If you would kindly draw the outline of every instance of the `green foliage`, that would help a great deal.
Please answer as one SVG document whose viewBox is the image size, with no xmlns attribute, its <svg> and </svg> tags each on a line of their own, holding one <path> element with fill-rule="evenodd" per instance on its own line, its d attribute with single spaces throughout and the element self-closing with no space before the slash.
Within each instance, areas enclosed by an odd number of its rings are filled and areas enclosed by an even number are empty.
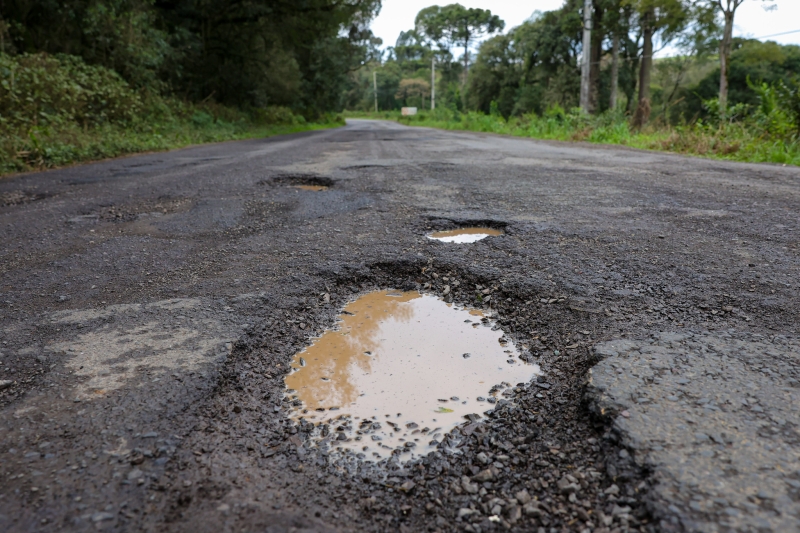
<svg viewBox="0 0 800 533">
<path fill-rule="evenodd" d="M 748 79 L 757 84 L 764 83 L 773 85 L 779 82 L 790 84 L 792 79 L 800 70 L 800 45 L 780 45 L 774 42 L 761 42 L 753 40 L 734 39 L 729 68 L 729 95 L 728 100 L 730 104 L 744 103 L 752 106 L 757 105 L 759 96 L 749 86 Z M 701 112 L 702 102 L 718 96 L 720 71 L 718 67 L 708 72 L 694 87 L 688 88 L 686 114 Z"/>
<path fill-rule="evenodd" d="M 380 6 L 380 0 L 302 0 L 163 0 L 14 0 L 0 3 L 0 42 L 4 51 L 11 54 L 33 53 L 66 54 L 81 57 L 89 65 L 106 67 L 116 72 L 135 89 L 146 88 L 159 94 L 197 101 L 214 101 L 241 108 L 287 106 L 309 118 L 341 109 L 349 73 L 373 54 L 378 43 L 367 27 Z"/>
<path fill-rule="evenodd" d="M 450 48 L 456 46 L 464 48 L 466 53 L 471 42 L 485 34 L 491 34 L 502 30 L 506 24 L 497 16 L 492 14 L 490 10 L 475 8 L 467 8 L 457 3 L 444 6 L 431 6 L 420 11 L 415 18 L 416 30 L 443 48 Z"/>
<path fill-rule="evenodd" d="M 683 29 L 691 12 L 692 2 L 688 0 L 622 0 L 621 7 L 631 7 L 641 16 L 649 16 L 649 23 L 656 32 L 660 32 L 665 40 L 675 35 Z"/>
<path fill-rule="evenodd" d="M 102 67 L 86 65 L 80 58 L 72 56 L 49 56 L 42 54 L 25 54 L 13 57 L 0 53 L 0 129 L 14 129 L 29 126 L 44 126 L 59 127 L 69 123 L 75 123 L 86 127 L 109 123 L 127 124 L 142 112 L 142 98 L 114 71 Z"/>
<path fill-rule="evenodd" d="M 629 118 L 621 112 L 608 112 L 593 116 L 587 115 L 576 108 L 568 111 L 557 105 L 548 108 L 542 115 L 526 114 L 505 119 L 499 116 L 473 112 L 457 115 L 448 110 L 423 111 L 414 116 L 402 117 L 397 114 L 385 114 L 380 118 L 391 118 L 405 124 L 460 130 L 506 134 L 530 138 L 626 145 L 637 148 L 667 151 L 748 162 L 767 162 L 800 165 L 800 136 L 796 132 L 786 136 L 783 129 L 773 129 L 771 134 L 767 117 L 776 120 L 775 113 L 786 105 L 786 98 L 796 98 L 797 87 L 793 89 L 780 89 L 781 95 L 770 89 L 768 98 L 779 98 L 776 108 L 766 101 L 764 109 L 738 122 L 727 122 L 715 125 L 700 121 L 692 125 L 670 128 L 666 127 L 637 130 L 631 127 Z M 784 116 L 781 128 L 791 123 Z"/>
<path fill-rule="evenodd" d="M 491 102 L 496 102 L 499 113 L 505 117 L 533 112 L 541 113 L 550 106 L 557 105 L 570 107 L 577 104 L 579 92 L 579 71 L 576 47 L 580 39 L 582 24 L 578 13 L 568 2 L 561 10 L 543 13 L 513 29 L 506 35 L 497 36 L 487 40 L 481 45 L 475 64 L 470 72 L 469 80 L 468 101 L 470 108 L 489 113 Z"/>
<path fill-rule="evenodd" d="M 719 48 L 722 26 L 717 2 L 686 0 L 593 0 L 592 50 L 582 50 L 583 0 L 565 0 L 561 9 L 536 14 L 507 33 L 490 37 L 481 44 L 474 62 L 461 67 L 448 58 L 437 77 L 437 109 L 402 118 L 393 113 L 386 114 L 405 123 L 543 138 L 617 144 L 740 160 L 798 164 L 798 144 L 800 137 L 800 46 L 734 39 L 729 65 L 729 96 L 726 110 L 719 107 L 719 59 L 712 56 Z M 350 109 L 369 110 L 373 108 L 371 71 L 378 71 L 380 109 L 397 109 L 407 94 L 397 91 L 402 80 L 430 80 L 429 59 L 438 52 L 465 45 L 453 20 L 466 9 L 456 4 L 448 6 L 432 6 L 419 12 L 414 29 L 402 33 L 384 65 L 370 64 L 368 73 L 357 73 L 360 99 L 347 98 Z M 646 113 L 651 114 L 648 128 L 632 130 L 629 123 L 638 103 L 637 92 L 643 62 L 645 29 L 652 34 L 656 48 L 671 42 L 681 54 L 653 60 Z M 575 110 L 580 90 L 580 56 L 589 52 L 591 61 L 590 85 L 598 114 L 589 117 Z M 615 109 L 611 109 L 611 42 L 616 36 L 619 43 L 618 99 Z M 460 81 L 469 66 L 466 86 Z"/>
<path fill-rule="evenodd" d="M 401 101 L 407 106 L 411 106 L 424 107 L 425 98 L 430 95 L 430 84 L 426 81 L 421 79 L 412 78 L 401 80 L 398 86 L 398 90 L 395 96 L 396 99 Z"/>
<path fill-rule="evenodd" d="M 350 72 L 373 54 L 377 43 L 367 25 L 380 6 L 380 0 L 305 0 L 301 2 L 290 0 L 223 0 L 217 1 L 175 0 L 160 7 L 161 16 L 185 52 L 178 68 L 169 70 L 165 75 L 172 86 L 185 88 L 195 100 L 210 97 L 228 105 L 262 107 L 273 105 L 287 106 L 313 120 L 324 112 L 341 110 Z"/>
<path fill-rule="evenodd" d="M 512 67 L 518 58 L 512 38 L 506 35 L 501 35 L 492 38 L 483 43 L 475 63 L 471 71 L 469 81 L 468 102 L 472 108 L 494 115 L 499 114 L 507 118 L 513 112 L 522 74 L 522 69 Z"/>
<path fill-rule="evenodd" d="M 762 83 L 757 85 L 750 83 L 751 87 L 756 94 L 759 102 L 753 117 L 756 124 L 768 135 L 779 139 L 792 137 L 796 139 L 800 138 L 800 83 L 796 77 L 788 84 L 781 80 L 773 85 Z M 737 104 L 742 107 L 749 107 L 744 104 Z"/>
<path fill-rule="evenodd" d="M 339 115 L 323 114 L 313 125 L 284 107 L 255 108 L 247 112 L 213 103 L 193 104 L 161 96 L 146 89 L 134 89 L 112 70 L 98 66 L 87 65 L 81 58 L 63 55 L 27 54 L 15 56 L 0 53 L 0 173 L 52 167 L 146 150 L 162 150 L 196 143 L 262 136 L 341 125 L 344 121 Z"/>
<path fill-rule="evenodd" d="M 296 125 L 306 123 L 304 117 L 293 114 L 289 108 L 277 106 L 272 106 L 265 108 L 259 108 L 254 111 L 254 120 L 259 123 L 263 124 L 282 125 Z"/>
</svg>

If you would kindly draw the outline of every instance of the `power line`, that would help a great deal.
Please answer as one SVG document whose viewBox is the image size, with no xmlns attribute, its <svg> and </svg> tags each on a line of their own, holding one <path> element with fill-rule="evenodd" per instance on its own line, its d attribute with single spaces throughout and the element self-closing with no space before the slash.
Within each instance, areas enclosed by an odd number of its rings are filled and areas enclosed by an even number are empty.
<svg viewBox="0 0 800 533">
<path fill-rule="evenodd" d="M 780 36 L 797 33 L 800 33 L 800 29 L 796 30 L 794 30 L 775 34 L 759 37 L 755 37 L 751 39 L 763 39 L 767 38 Z"/>
</svg>

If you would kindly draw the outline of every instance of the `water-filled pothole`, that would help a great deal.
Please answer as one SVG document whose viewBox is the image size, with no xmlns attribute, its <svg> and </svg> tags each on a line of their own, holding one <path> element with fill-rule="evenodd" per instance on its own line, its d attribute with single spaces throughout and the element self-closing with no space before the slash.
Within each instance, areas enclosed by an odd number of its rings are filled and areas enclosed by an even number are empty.
<svg viewBox="0 0 800 533">
<path fill-rule="evenodd" d="M 336 330 L 328 330 L 311 345 L 295 356 L 290 374 L 286 378 L 287 393 L 294 401 L 293 418 L 316 424 L 312 436 L 322 446 L 352 450 L 372 459 L 406 451 L 412 455 L 427 453 L 470 414 L 473 420 L 492 407 L 504 390 L 528 381 L 539 372 L 538 366 L 522 361 L 513 342 L 482 311 L 455 306 L 439 298 L 414 291 L 400 292 L 383 290 L 366 294 L 345 307 Z"/>
<path fill-rule="evenodd" d="M 309 191 L 315 191 L 315 192 L 327 190 L 330 187 L 323 185 L 295 185 L 292 187 L 299 189 Z"/>
<path fill-rule="evenodd" d="M 428 238 L 449 243 L 471 243 L 476 242 L 490 236 L 496 236 L 503 235 L 504 231 L 487 227 L 469 227 L 467 228 L 461 228 L 453 230 L 442 231 L 438 231 L 428 235 Z"/>
</svg>

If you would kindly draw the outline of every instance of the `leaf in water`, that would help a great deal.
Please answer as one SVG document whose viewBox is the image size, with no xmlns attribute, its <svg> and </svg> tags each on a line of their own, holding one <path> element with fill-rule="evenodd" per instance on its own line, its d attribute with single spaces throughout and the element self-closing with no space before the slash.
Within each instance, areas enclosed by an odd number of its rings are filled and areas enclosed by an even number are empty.
<svg viewBox="0 0 800 533">
<path fill-rule="evenodd" d="M 454 410 L 443 407 L 439 407 L 436 411 L 436 412 L 441 413 L 452 413 L 453 411 Z"/>
</svg>

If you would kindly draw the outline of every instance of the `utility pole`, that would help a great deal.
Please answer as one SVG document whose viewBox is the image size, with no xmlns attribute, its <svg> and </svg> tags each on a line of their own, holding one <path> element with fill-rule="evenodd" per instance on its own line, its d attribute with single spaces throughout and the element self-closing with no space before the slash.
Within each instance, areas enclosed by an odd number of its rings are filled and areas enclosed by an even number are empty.
<svg viewBox="0 0 800 533">
<path fill-rule="evenodd" d="M 432 64 L 431 85 L 431 110 L 435 110 L 435 55 L 432 59 Z"/>
<path fill-rule="evenodd" d="M 588 114 L 592 112 L 591 105 L 590 77 L 591 65 L 591 43 L 592 9 L 592 0 L 585 0 L 583 17 L 584 21 L 583 28 L 583 52 L 581 78 L 580 105 L 583 112 Z"/>
<path fill-rule="evenodd" d="M 377 84 L 376 71 L 373 71 L 373 79 L 374 97 L 374 101 L 375 113 L 379 112 L 378 111 L 378 101 L 377 88 Z"/>
</svg>

